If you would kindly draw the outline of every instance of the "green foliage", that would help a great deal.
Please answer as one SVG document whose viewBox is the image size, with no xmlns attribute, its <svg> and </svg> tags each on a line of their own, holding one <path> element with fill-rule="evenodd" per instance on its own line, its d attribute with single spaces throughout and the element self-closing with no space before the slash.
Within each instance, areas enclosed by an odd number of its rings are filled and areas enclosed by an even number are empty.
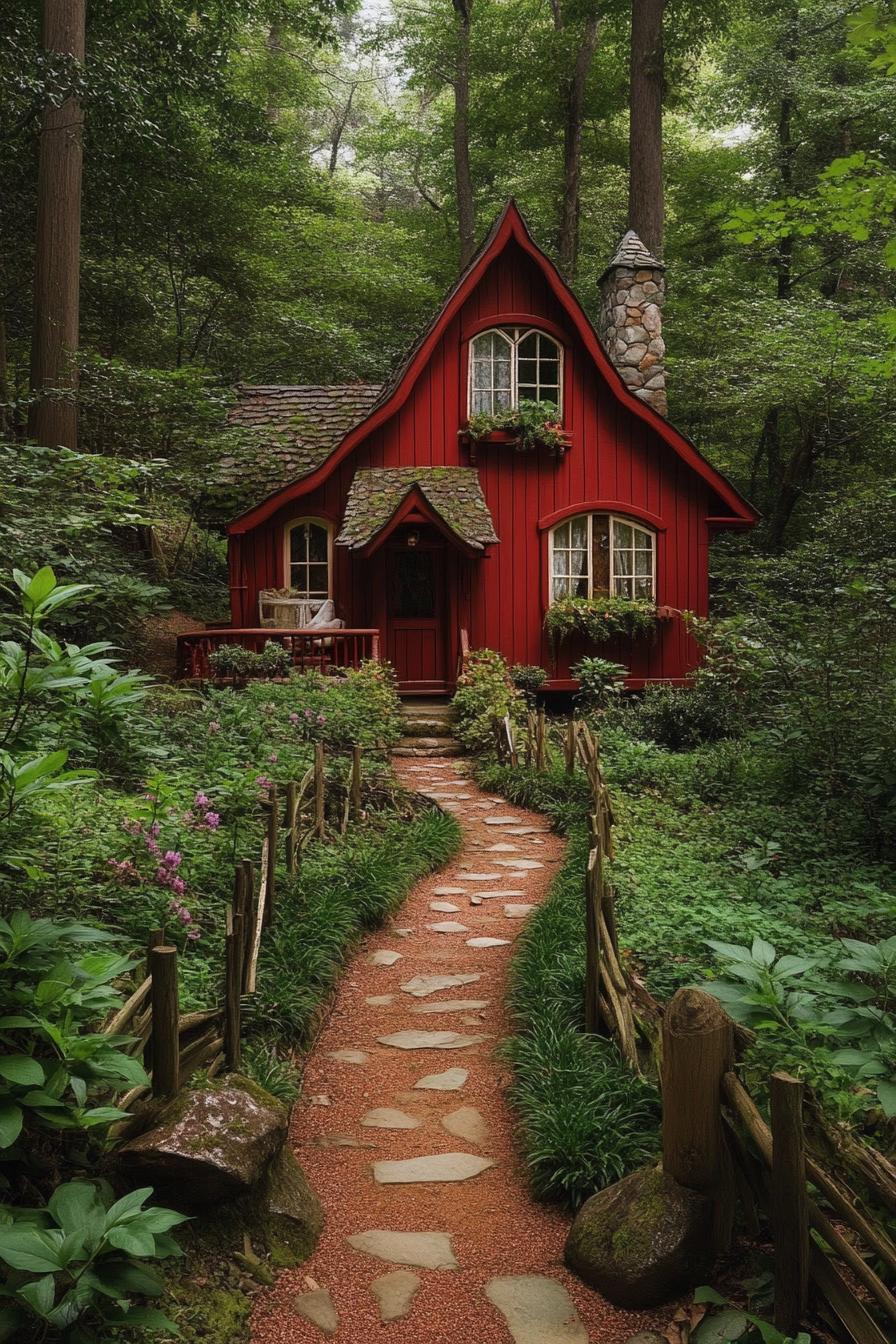
<svg viewBox="0 0 896 1344">
<path fill-rule="evenodd" d="M 483 753 L 491 749 L 494 743 L 493 720 L 508 715 L 517 723 L 523 722 L 526 703 L 525 698 L 513 683 L 506 660 L 499 654 L 489 649 L 478 649 L 470 652 L 463 672 L 458 679 L 456 691 L 452 703 L 456 736 L 470 752 Z"/>
<path fill-rule="evenodd" d="M 705 1286 L 696 1288 L 693 1299 L 698 1304 L 709 1303 L 724 1309 L 705 1316 L 691 1336 L 697 1344 L 727 1344 L 731 1341 L 740 1341 L 744 1344 L 812 1344 L 810 1335 L 801 1331 L 794 1337 L 785 1335 L 767 1320 L 752 1313 L 733 1306 L 712 1287 Z"/>
<path fill-rule="evenodd" d="M 209 655 L 209 662 L 216 677 L 230 676 L 238 680 L 252 676 L 263 677 L 287 677 L 291 670 L 292 662 L 289 650 L 274 641 L 268 640 L 259 654 L 238 644 L 223 644 Z"/>
<path fill-rule="evenodd" d="M 568 445 L 556 404 L 548 401 L 542 402 L 521 398 L 517 406 L 499 410 L 493 413 L 478 413 L 470 416 L 465 428 L 472 438 L 481 439 L 496 431 L 503 431 L 513 436 L 515 449 L 520 452 L 530 452 L 542 447 L 556 453 L 563 453 Z"/>
<path fill-rule="evenodd" d="M 530 708 L 536 703 L 537 695 L 547 679 L 547 671 L 538 665 L 514 664 L 510 669 L 511 680 L 516 689 L 522 692 Z"/>
<path fill-rule="evenodd" d="M 644 599 L 633 599 L 617 595 L 603 595 L 590 598 L 566 597 L 555 600 L 547 609 L 544 620 L 544 626 L 552 645 L 557 648 L 565 638 L 577 635 L 592 643 L 601 644 L 617 638 L 641 638 L 655 635 L 656 608 L 653 603 Z"/>
<path fill-rule="evenodd" d="M 602 710 L 622 691 L 622 684 L 629 671 L 624 666 L 609 660 L 593 657 L 584 657 L 570 667 L 571 675 L 579 679 L 580 685 L 577 695 L 578 703 L 587 709 Z"/>
<path fill-rule="evenodd" d="M 727 689 L 698 676 L 691 688 L 656 685 L 646 687 L 639 702 L 626 706 L 623 712 L 623 719 L 636 735 L 675 750 L 684 750 L 739 733 L 743 730 L 743 720 L 737 700 Z"/>
<path fill-rule="evenodd" d="M 110 1329 L 124 1327 L 176 1335 L 176 1328 L 161 1311 L 133 1303 L 133 1297 L 158 1297 L 163 1287 L 161 1279 L 142 1263 L 146 1260 L 167 1258 L 181 1254 L 170 1230 L 187 1220 L 184 1215 L 161 1207 L 143 1207 L 153 1190 L 147 1188 L 134 1191 L 117 1200 L 105 1182 L 74 1181 L 59 1185 L 44 1208 L 0 1207 L 0 1258 L 11 1271 L 3 1290 L 8 1302 L 0 1311 L 0 1339 L 22 1339 L 20 1331 L 38 1327 L 34 1338 L 52 1338 L 68 1344 L 104 1344 Z"/>
</svg>

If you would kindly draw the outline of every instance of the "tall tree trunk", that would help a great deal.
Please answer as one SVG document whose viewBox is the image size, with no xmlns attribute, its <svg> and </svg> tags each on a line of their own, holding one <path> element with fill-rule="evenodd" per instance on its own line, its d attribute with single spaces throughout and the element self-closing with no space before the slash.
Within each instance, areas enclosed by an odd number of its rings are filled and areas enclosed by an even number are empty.
<svg viewBox="0 0 896 1344">
<path fill-rule="evenodd" d="M 560 269 L 568 281 L 574 279 L 577 266 L 579 242 L 581 153 L 586 84 L 596 49 L 598 34 L 598 17 L 596 11 L 585 19 L 581 40 L 577 49 L 572 73 L 567 83 L 564 136 L 563 186 L 558 237 L 558 257 Z"/>
<path fill-rule="evenodd" d="M 265 113 L 267 121 L 275 126 L 281 119 L 281 110 L 278 99 L 277 79 L 273 74 L 273 64 L 282 47 L 282 27 L 280 23 L 274 20 L 269 27 L 266 40 L 266 47 L 269 58 L 269 79 Z"/>
<path fill-rule="evenodd" d="M 663 156 L 662 151 L 662 109 L 664 86 L 663 16 L 665 0 L 632 0 L 632 18 L 630 76 L 630 125 L 628 222 L 644 243 L 658 257 L 662 256 L 664 224 Z"/>
<path fill-rule="evenodd" d="M 777 128 L 777 150 L 781 195 L 789 198 L 793 191 L 793 169 L 796 147 L 794 143 L 792 124 L 795 107 L 796 68 L 798 57 L 798 42 L 797 35 L 798 13 L 792 6 L 788 14 L 781 44 L 781 52 L 784 60 L 785 84 L 779 104 Z M 789 234 L 780 239 L 775 260 L 777 292 L 777 298 L 787 299 L 791 296 L 793 265 L 793 236 Z"/>
<path fill-rule="evenodd" d="M 463 271 L 475 252 L 475 209 L 469 153 L 470 40 L 472 0 L 453 0 L 456 20 L 456 49 L 454 79 L 454 111 L 453 142 L 460 250 L 460 266 Z"/>
<path fill-rule="evenodd" d="M 79 99 L 72 95 L 57 107 L 47 103 L 43 113 L 39 153 L 31 372 L 32 403 L 29 414 L 29 435 L 46 445 L 77 448 L 77 358 L 79 330 L 79 283 L 83 133 L 83 115 Z M 42 42 L 49 55 L 61 54 L 83 64 L 85 53 L 85 0 L 44 0 Z"/>
</svg>

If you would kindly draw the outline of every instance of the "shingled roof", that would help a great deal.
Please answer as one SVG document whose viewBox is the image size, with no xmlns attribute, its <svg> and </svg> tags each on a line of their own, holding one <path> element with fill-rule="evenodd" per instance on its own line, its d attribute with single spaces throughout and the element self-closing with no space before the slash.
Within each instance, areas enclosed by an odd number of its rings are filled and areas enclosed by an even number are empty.
<svg viewBox="0 0 896 1344">
<path fill-rule="evenodd" d="M 238 400 L 228 416 L 230 426 L 257 431 L 255 444 L 220 460 L 218 469 L 221 480 L 239 486 L 241 495 L 253 502 L 306 475 L 321 465 L 350 429 L 366 417 L 380 394 L 380 385 L 358 383 L 349 385 L 321 386 L 240 386 L 237 390 Z"/>
<path fill-rule="evenodd" d="M 383 529 L 415 486 L 439 518 L 470 548 L 482 552 L 486 545 L 498 542 L 490 512 L 482 491 L 477 470 L 471 468 L 451 467 L 406 467 L 359 470 L 355 474 L 346 505 L 342 529 L 335 543 L 355 549 L 363 547 Z"/>
<path fill-rule="evenodd" d="M 666 269 L 665 264 L 650 252 L 635 231 L 630 229 L 623 236 L 615 253 L 604 269 L 600 280 L 611 270 L 621 267 L 633 269 Z"/>
</svg>

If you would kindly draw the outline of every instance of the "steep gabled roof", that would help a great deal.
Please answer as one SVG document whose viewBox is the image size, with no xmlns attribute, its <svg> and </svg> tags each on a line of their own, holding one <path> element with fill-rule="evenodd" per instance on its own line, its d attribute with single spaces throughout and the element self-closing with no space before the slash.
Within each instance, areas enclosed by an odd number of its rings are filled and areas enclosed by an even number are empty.
<svg viewBox="0 0 896 1344">
<path fill-rule="evenodd" d="M 346 504 L 342 529 L 335 543 L 357 549 L 368 549 L 370 544 L 397 515 L 401 507 L 411 494 L 419 494 L 420 500 L 470 552 L 481 554 L 487 545 L 498 542 L 492 518 L 483 494 L 478 473 L 473 467 L 411 467 L 358 470 L 355 474 Z"/>
<path fill-rule="evenodd" d="M 634 416 L 649 425 L 679 457 L 713 489 L 734 524 L 755 523 L 759 515 L 727 479 L 708 462 L 689 439 L 643 401 L 630 392 L 606 354 L 587 315 L 553 263 L 535 243 L 515 202 L 511 200 L 493 225 L 484 242 L 446 298 L 437 316 L 413 346 L 397 371 L 380 392 L 365 419 L 350 430 L 326 460 L 300 480 L 269 497 L 234 520 L 229 530 L 238 534 L 257 526 L 284 504 L 316 488 L 346 455 L 404 404 L 441 335 L 496 257 L 512 240 L 535 262 L 614 396 Z M 713 520 L 719 526 L 729 519 L 724 511 Z"/>
</svg>

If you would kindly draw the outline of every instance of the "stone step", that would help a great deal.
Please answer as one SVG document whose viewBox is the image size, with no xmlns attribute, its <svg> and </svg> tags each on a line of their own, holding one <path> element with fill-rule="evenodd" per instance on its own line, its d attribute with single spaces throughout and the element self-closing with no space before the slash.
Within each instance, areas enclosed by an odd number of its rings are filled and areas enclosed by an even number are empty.
<svg viewBox="0 0 896 1344">
<path fill-rule="evenodd" d="M 433 719 L 422 717 L 405 716 L 403 724 L 404 735 L 417 737 L 419 736 L 443 739 L 452 737 L 452 724 L 446 719 Z"/>
<path fill-rule="evenodd" d="M 459 743 L 445 739 L 434 745 L 424 746 L 410 745 L 408 741 L 403 741 L 391 751 L 393 756 L 422 758 L 431 757 L 458 757 L 463 755 L 463 750 Z"/>
<path fill-rule="evenodd" d="M 413 747 L 423 749 L 428 749 L 441 747 L 447 744 L 455 744 L 456 740 L 449 735 L 442 736 L 405 734 L 401 738 L 400 745 L 406 747 Z"/>
</svg>

